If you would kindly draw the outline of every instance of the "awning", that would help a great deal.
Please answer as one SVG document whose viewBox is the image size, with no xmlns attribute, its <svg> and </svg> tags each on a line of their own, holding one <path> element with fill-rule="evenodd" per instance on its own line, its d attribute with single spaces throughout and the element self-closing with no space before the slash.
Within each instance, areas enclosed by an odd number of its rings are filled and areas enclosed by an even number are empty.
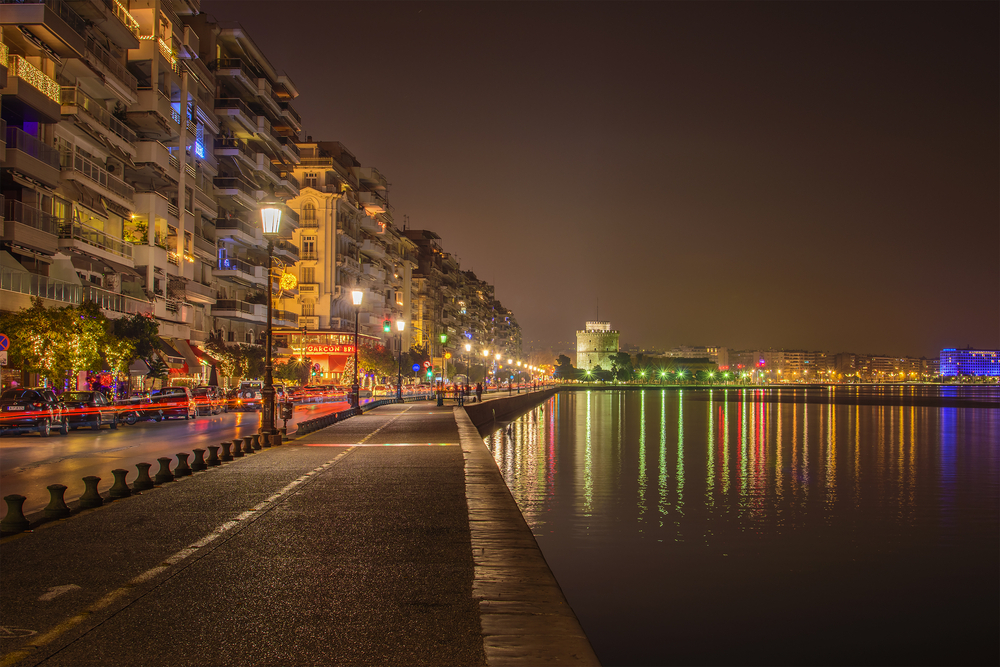
<svg viewBox="0 0 1000 667">
<path fill-rule="evenodd" d="M 220 363 L 210 356 L 195 344 L 188 341 L 189 344 L 192 351 L 202 364 L 217 367 Z"/>
<path fill-rule="evenodd" d="M 172 368 L 178 368 L 182 365 L 185 365 L 183 355 L 179 352 L 168 342 L 163 337 L 158 337 L 159 343 L 159 347 L 165 358 L 166 363 Z"/>
<path fill-rule="evenodd" d="M 87 254 L 79 253 L 74 249 L 71 259 L 74 267 L 83 270 L 99 273 L 121 273 L 133 276 L 141 276 L 134 269 L 126 265 L 103 258 Z"/>
<path fill-rule="evenodd" d="M 136 166 L 131 156 L 119 148 L 118 146 L 105 136 L 101 136 L 106 146 L 113 156 L 124 162 L 126 166 L 127 166 L 135 170 Z"/>
<path fill-rule="evenodd" d="M 130 374 L 141 374 L 145 375 L 150 369 L 143 359 L 135 359 L 130 366 L 129 369 Z"/>
<path fill-rule="evenodd" d="M 190 373 L 200 372 L 202 368 L 202 364 L 193 351 L 187 340 L 181 339 L 172 339 L 175 347 L 183 356 L 186 363 L 187 368 Z"/>
<path fill-rule="evenodd" d="M 29 271 L 22 266 L 14 257 L 5 251 L 0 250 L 0 265 L 2 268 L 17 272 L 29 273 Z"/>
</svg>

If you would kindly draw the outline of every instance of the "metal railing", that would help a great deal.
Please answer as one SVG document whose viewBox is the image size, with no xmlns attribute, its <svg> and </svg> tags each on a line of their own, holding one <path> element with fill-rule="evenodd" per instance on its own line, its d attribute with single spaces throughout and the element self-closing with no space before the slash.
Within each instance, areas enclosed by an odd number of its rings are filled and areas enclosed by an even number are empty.
<svg viewBox="0 0 1000 667">
<path fill-rule="evenodd" d="M 223 190 L 236 189 L 248 196 L 256 200 L 258 188 L 257 187 L 238 177 L 214 177 L 213 182 L 216 188 Z"/>
<path fill-rule="evenodd" d="M 113 292 L 95 286 L 87 285 L 85 295 L 86 299 L 94 302 L 101 308 L 108 311 L 126 314 L 141 313 L 152 316 L 154 308 L 151 302 Z"/>
<path fill-rule="evenodd" d="M 216 229 L 219 230 L 231 229 L 240 231 L 252 238 L 257 238 L 256 229 L 251 225 L 241 220 L 233 218 L 226 219 L 224 218 L 216 219 Z"/>
<path fill-rule="evenodd" d="M 237 149 L 239 153 L 245 156 L 251 162 L 256 162 L 256 152 L 252 150 L 246 142 L 234 137 L 219 137 L 214 140 L 213 144 L 215 149 Z"/>
<path fill-rule="evenodd" d="M 244 65 L 242 60 L 238 58 L 219 58 L 208 65 L 209 69 L 214 72 L 225 69 L 231 70 L 236 69 L 240 70 L 247 78 L 257 79 L 258 78 L 252 70 Z"/>
<path fill-rule="evenodd" d="M 73 304 L 82 304 L 83 289 L 81 285 L 21 271 L 0 267 L 0 289 L 17 293 Z"/>
<path fill-rule="evenodd" d="M 209 254 L 215 255 L 217 246 L 216 246 L 215 242 L 209 240 L 195 233 L 194 238 L 194 247 Z"/>
<path fill-rule="evenodd" d="M 247 119 L 255 123 L 257 116 L 257 114 L 251 111 L 249 107 L 241 100 L 237 98 L 216 98 L 214 105 L 214 109 L 237 109 L 247 116 Z"/>
<path fill-rule="evenodd" d="M 220 258 L 217 263 L 219 270 L 228 270 L 235 271 L 246 274 L 250 276 L 255 276 L 257 266 L 236 258 Z"/>
<path fill-rule="evenodd" d="M 80 223 L 73 222 L 60 225 L 59 238 L 79 240 L 96 247 L 124 258 L 133 259 L 133 244 L 94 228 Z"/>
<path fill-rule="evenodd" d="M 8 58 L 9 75 L 13 75 L 29 84 L 57 103 L 60 101 L 60 86 L 56 81 L 49 77 L 23 57 L 12 53 Z"/>
<path fill-rule="evenodd" d="M 300 260 L 319 260 L 318 252 L 314 251 L 303 251 L 299 253 Z"/>
<path fill-rule="evenodd" d="M 139 25 L 137 20 L 132 16 L 128 10 L 116 0 L 105 0 L 105 4 L 111 9 L 113 13 L 137 38 L 139 34 Z"/>
<path fill-rule="evenodd" d="M 89 38 L 87 44 L 88 53 L 95 58 L 116 78 L 127 86 L 133 93 L 137 93 L 137 80 L 126 68 L 123 64 L 114 59 L 110 52 L 96 42 L 95 38 Z"/>
<path fill-rule="evenodd" d="M 299 255 L 299 247 L 287 239 L 281 239 L 276 245 L 276 249 L 284 250 L 293 254 L 297 256 Z"/>
<path fill-rule="evenodd" d="M 212 312 L 215 313 L 221 311 L 236 311 L 244 314 L 255 315 L 254 305 L 243 301 L 226 299 L 226 300 L 219 299 L 212 307 Z"/>
<path fill-rule="evenodd" d="M 0 5 L 7 4 L 43 4 L 49 7 L 54 11 L 75 31 L 82 37 L 85 36 L 86 26 L 86 21 L 70 7 L 67 3 L 62 0 L 0 0 Z"/>
<path fill-rule="evenodd" d="M 294 139 L 287 137 L 277 137 L 278 142 L 284 147 L 286 148 L 298 158 L 300 159 L 300 151 L 295 143 Z"/>
<path fill-rule="evenodd" d="M 6 133 L 6 145 L 8 150 L 14 148 L 56 169 L 60 169 L 60 156 L 58 150 L 46 144 L 41 140 L 16 127 L 8 127 Z"/>
<path fill-rule="evenodd" d="M 85 157 L 75 150 L 67 151 L 60 153 L 62 169 L 71 169 L 82 174 L 90 180 L 111 192 L 132 202 L 135 192 L 133 188 L 120 179 L 112 175 L 97 163 Z"/>
<path fill-rule="evenodd" d="M 60 227 L 64 223 L 62 219 L 16 200 L 5 200 L 3 210 L 4 218 L 58 236 Z"/>
<path fill-rule="evenodd" d="M 286 114 L 296 121 L 299 126 L 302 122 L 301 116 L 292 108 L 288 102 L 278 102 L 283 114 Z"/>
<path fill-rule="evenodd" d="M 61 90 L 61 106 L 75 106 L 81 108 L 112 132 L 127 142 L 134 145 L 137 140 L 137 134 L 110 112 L 77 87 L 64 86 Z"/>
<path fill-rule="evenodd" d="M 278 321 L 291 322 L 297 324 L 298 320 L 298 314 L 284 310 L 272 310 L 272 323 Z"/>
</svg>

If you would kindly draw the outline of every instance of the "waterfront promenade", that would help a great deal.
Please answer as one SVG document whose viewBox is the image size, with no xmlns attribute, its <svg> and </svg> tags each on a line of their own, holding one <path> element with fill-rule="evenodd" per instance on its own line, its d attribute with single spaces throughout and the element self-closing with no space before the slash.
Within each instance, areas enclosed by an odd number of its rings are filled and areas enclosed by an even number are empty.
<svg viewBox="0 0 1000 667">
<path fill-rule="evenodd" d="M 595 657 L 477 431 L 463 409 L 428 402 L 384 406 L 284 444 L 160 487 L 0 540 L 0 610 L 3 629 L 1 665 L 483 665 L 598 664 Z"/>
</svg>

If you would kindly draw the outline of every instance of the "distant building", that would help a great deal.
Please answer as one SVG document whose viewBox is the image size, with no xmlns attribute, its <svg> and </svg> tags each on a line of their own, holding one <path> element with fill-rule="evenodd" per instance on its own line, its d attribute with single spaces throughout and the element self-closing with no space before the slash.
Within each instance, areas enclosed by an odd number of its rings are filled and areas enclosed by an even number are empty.
<svg viewBox="0 0 1000 667">
<path fill-rule="evenodd" d="M 966 376 L 977 376 L 1000 377 L 1000 350 L 980 350 L 969 348 L 963 349 L 945 348 L 940 353 L 940 374 L 945 377 Z"/>
<path fill-rule="evenodd" d="M 608 371 L 611 367 L 611 357 L 619 352 L 619 332 L 611 329 L 610 322 L 602 321 L 590 321 L 586 323 L 586 330 L 576 331 L 577 341 L 577 367 L 582 370 L 591 370 L 597 366 Z"/>
</svg>

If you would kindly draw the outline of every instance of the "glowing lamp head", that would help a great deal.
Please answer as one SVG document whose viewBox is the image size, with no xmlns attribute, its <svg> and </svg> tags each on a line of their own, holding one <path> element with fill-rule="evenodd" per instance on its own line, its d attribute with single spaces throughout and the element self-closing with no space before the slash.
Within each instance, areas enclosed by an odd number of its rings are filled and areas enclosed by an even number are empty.
<svg viewBox="0 0 1000 667">
<path fill-rule="evenodd" d="M 498 360 L 502 359 L 501 358 L 501 354 L 500 353 L 496 353 L 495 355 L 495 359 Z"/>
<path fill-rule="evenodd" d="M 464 347 L 467 352 L 471 351 L 471 345 L 470 343 L 466 343 Z"/>
<path fill-rule="evenodd" d="M 514 362 L 513 361 L 512 359 L 508 359 L 508 365 L 510 365 Z"/>
<path fill-rule="evenodd" d="M 352 296 L 353 304 L 356 306 L 360 306 L 362 302 L 363 294 L 363 290 L 352 290 Z"/>
<path fill-rule="evenodd" d="M 405 320 L 400 319 L 396 321 L 397 330 L 400 332 L 403 332 L 405 328 Z"/>
<path fill-rule="evenodd" d="M 261 213 L 263 232 L 265 236 L 276 236 L 279 232 L 282 210 L 276 206 L 267 206 L 261 209 Z"/>
</svg>

